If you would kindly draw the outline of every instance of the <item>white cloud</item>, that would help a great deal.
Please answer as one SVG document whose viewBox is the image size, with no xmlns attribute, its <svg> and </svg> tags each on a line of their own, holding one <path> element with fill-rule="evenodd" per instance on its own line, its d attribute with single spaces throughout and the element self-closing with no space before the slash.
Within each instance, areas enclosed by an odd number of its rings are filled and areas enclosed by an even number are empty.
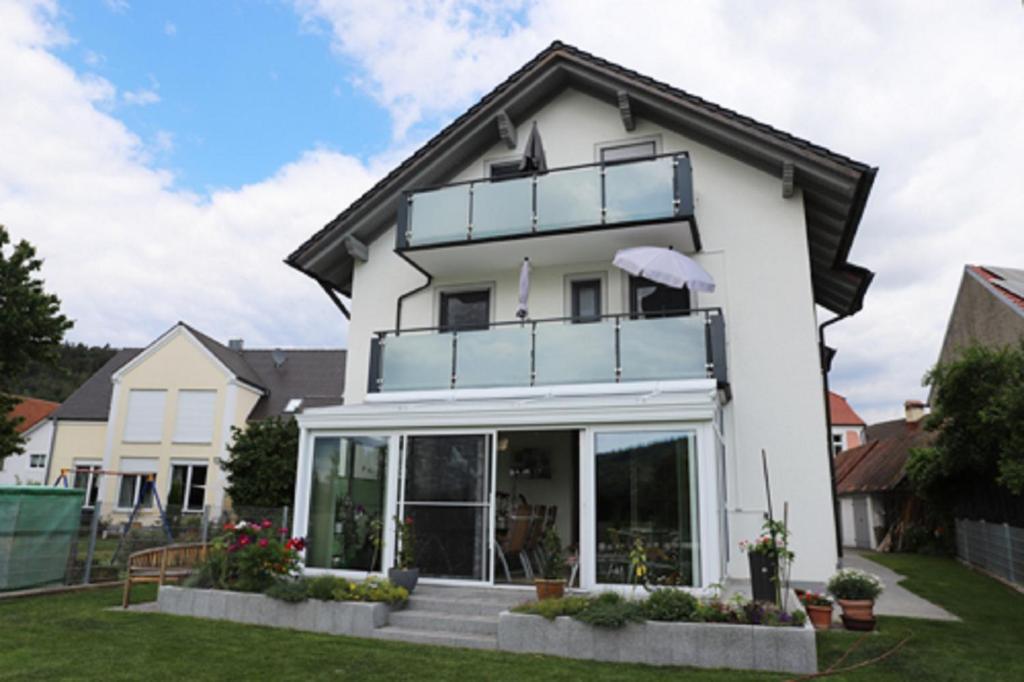
<svg viewBox="0 0 1024 682">
<path fill-rule="evenodd" d="M 852 256 L 878 273 L 862 313 L 830 328 L 828 341 L 840 349 L 833 371 L 833 385 L 870 419 L 899 415 L 904 398 L 924 397 L 920 376 L 935 361 L 964 262 L 1024 265 L 1024 200 L 1019 163 L 1024 151 L 1024 10 L 1018 2 L 936 3 L 932 0 L 905 2 L 670 3 L 575 0 L 424 3 L 419 0 L 382 3 L 341 0 L 293 0 L 309 27 L 326 30 L 337 53 L 360 70 L 354 82 L 390 111 L 399 141 L 414 125 L 426 122 L 432 130 L 472 103 L 553 40 L 557 38 L 881 168 Z"/>
<path fill-rule="evenodd" d="M 130 8 L 130 3 L 126 0 L 103 0 L 105 6 L 111 11 L 115 13 L 120 14 L 127 12 Z"/>
<path fill-rule="evenodd" d="M 133 105 L 144 106 L 160 102 L 160 97 L 158 93 L 155 89 L 141 88 L 133 91 L 127 91 L 123 93 L 122 97 L 125 102 Z"/>
<path fill-rule="evenodd" d="M 104 64 L 106 60 L 104 56 L 92 50 L 86 50 L 83 57 L 84 62 L 89 66 L 95 68 Z"/>
<path fill-rule="evenodd" d="M 173 22 L 167 21 L 164 26 L 164 32 L 166 36 L 173 37 L 177 35 L 177 26 Z"/>
<path fill-rule="evenodd" d="M 219 338 L 242 337 L 251 345 L 341 345 L 344 341 L 344 319 L 313 282 L 284 265 L 281 259 L 369 185 L 376 174 L 356 159 L 328 151 L 310 151 L 263 181 L 202 197 L 175 189 L 171 173 L 147 163 L 147 146 L 101 106 L 113 96 L 113 86 L 101 79 L 79 75 L 46 49 L 59 39 L 58 12 L 53 4 L 19 5 L 0 3 L 0 63 L 19 65 L 17 69 L 0 69 L 0 139 L 4 139 L 4 153 L 0 155 L 0 218 L 15 239 L 29 238 L 43 258 L 47 288 L 61 295 L 64 312 L 77 321 L 72 339 L 96 343 L 145 344 L 180 318 Z"/>
</svg>

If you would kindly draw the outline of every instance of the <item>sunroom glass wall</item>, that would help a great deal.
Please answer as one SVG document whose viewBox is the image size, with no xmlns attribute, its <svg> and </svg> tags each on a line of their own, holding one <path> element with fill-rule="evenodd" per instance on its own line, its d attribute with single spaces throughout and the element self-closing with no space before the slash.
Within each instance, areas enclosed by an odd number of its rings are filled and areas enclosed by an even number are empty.
<svg viewBox="0 0 1024 682">
<path fill-rule="evenodd" d="M 311 567 L 368 571 L 381 569 L 381 558 L 377 543 L 383 522 L 387 453 L 387 440 L 382 438 L 358 437 L 318 437 L 314 440 L 307 539 L 306 564 Z"/>
</svg>

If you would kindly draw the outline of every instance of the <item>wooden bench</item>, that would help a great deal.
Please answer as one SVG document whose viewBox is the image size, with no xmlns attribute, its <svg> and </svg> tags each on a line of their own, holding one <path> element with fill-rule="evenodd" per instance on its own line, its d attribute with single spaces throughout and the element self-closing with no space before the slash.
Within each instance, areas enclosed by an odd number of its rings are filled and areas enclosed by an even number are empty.
<svg viewBox="0 0 1024 682">
<path fill-rule="evenodd" d="M 208 546 L 204 543 L 187 543 L 147 549 L 133 553 L 129 556 L 124 584 L 123 607 L 127 608 L 130 603 L 130 595 L 133 584 L 140 583 L 156 583 L 160 586 L 169 581 L 181 581 L 192 573 L 206 558 Z"/>
</svg>

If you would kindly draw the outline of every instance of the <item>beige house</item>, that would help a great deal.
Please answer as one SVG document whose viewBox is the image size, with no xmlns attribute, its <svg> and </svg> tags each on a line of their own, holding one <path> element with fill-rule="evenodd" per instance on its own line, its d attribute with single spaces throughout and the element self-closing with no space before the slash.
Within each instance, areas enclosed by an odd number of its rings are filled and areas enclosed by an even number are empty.
<svg viewBox="0 0 1024 682">
<path fill-rule="evenodd" d="M 86 507 L 100 507 L 105 518 L 122 522 L 138 504 L 141 521 L 157 515 L 156 501 L 143 484 L 149 475 L 154 476 L 155 490 L 162 504 L 185 513 L 202 513 L 207 506 L 217 511 L 225 507 L 225 475 L 216 462 L 229 456 L 232 427 L 244 428 L 249 421 L 297 413 L 304 405 L 338 403 L 341 399 L 345 352 L 338 350 L 245 350 L 239 340 L 224 345 L 180 322 L 144 349 L 123 349 L 79 388 L 54 415 L 54 441 L 47 482 L 86 488 Z"/>
</svg>

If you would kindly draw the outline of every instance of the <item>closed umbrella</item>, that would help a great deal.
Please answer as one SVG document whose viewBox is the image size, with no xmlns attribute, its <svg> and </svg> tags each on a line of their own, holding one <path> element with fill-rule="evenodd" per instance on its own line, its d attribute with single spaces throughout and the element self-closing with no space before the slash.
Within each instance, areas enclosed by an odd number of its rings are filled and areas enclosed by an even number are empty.
<svg viewBox="0 0 1024 682">
<path fill-rule="evenodd" d="M 654 247 L 636 247 L 617 251 L 613 261 L 614 265 L 630 273 L 664 285 L 679 289 L 687 286 L 691 291 L 712 292 L 716 289 L 714 280 L 697 262 L 672 248 Z"/>
<path fill-rule="evenodd" d="M 520 162 L 519 169 L 522 172 L 530 172 L 543 173 L 547 171 L 546 159 L 543 145 L 537 125 L 536 121 L 534 121 L 528 138 L 524 148 L 523 156 Z"/>
<path fill-rule="evenodd" d="M 528 301 L 530 282 L 530 263 L 528 257 L 523 260 L 520 272 L 518 302 L 516 312 L 516 316 L 521 319 L 525 319 L 528 315 Z"/>
</svg>

